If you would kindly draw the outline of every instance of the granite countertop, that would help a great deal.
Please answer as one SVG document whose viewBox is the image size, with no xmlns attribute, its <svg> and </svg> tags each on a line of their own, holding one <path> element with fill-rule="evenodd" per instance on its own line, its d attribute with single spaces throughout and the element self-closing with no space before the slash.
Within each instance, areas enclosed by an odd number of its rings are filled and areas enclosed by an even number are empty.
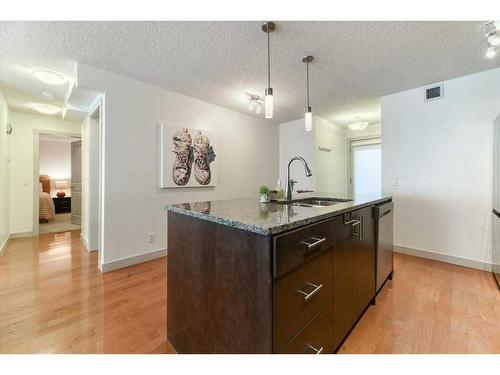
<svg viewBox="0 0 500 375">
<path fill-rule="evenodd" d="M 221 200 L 175 204 L 167 206 L 168 211 L 174 212 L 233 227 L 265 235 L 273 235 L 332 217 L 356 209 L 390 200 L 392 196 L 349 196 L 338 194 L 313 192 L 294 194 L 293 199 L 299 199 L 315 197 L 349 199 L 351 201 L 338 203 L 324 207 L 305 207 L 280 203 L 259 203 L 258 198 L 250 199 Z"/>
</svg>

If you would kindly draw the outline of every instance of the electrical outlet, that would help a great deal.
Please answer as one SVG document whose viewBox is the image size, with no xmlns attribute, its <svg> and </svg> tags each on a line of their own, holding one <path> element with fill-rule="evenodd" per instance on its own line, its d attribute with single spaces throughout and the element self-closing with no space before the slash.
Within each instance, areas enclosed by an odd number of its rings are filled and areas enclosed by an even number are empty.
<svg viewBox="0 0 500 375">
<path fill-rule="evenodd" d="M 148 243 L 154 243 L 155 241 L 155 234 L 154 232 L 150 232 L 150 234 L 149 232 L 147 236 L 148 240 Z"/>
<path fill-rule="evenodd" d="M 393 177 L 392 182 L 392 186 L 397 186 L 399 185 L 398 178 L 399 177 Z"/>
</svg>

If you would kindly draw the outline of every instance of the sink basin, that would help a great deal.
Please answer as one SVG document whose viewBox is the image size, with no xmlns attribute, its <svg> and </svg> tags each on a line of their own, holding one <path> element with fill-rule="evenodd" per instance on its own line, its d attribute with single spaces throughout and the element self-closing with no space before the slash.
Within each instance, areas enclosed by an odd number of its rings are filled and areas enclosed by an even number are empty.
<svg viewBox="0 0 500 375">
<path fill-rule="evenodd" d="M 283 204 L 290 204 L 295 206 L 308 207 L 325 207 L 340 203 L 344 203 L 352 200 L 347 199 L 333 198 L 328 198 L 314 197 L 312 198 L 307 198 L 297 199 L 289 201 L 280 201 L 274 203 Z"/>
</svg>

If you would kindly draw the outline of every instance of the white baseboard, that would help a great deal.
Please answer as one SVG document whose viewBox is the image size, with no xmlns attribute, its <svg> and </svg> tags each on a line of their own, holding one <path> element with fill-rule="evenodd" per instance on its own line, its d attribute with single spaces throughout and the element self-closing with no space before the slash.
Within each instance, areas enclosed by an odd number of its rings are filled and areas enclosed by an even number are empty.
<svg viewBox="0 0 500 375">
<path fill-rule="evenodd" d="M 427 250 L 417 249 L 398 245 L 394 245 L 394 252 L 405 254 L 428 259 L 434 260 L 457 265 L 480 270 L 487 271 L 491 271 L 491 264 L 466 258 L 450 255 L 440 253 Z"/>
<path fill-rule="evenodd" d="M 91 249 L 89 248 L 89 244 L 88 240 L 84 234 L 82 233 L 80 233 L 80 239 L 83 245 L 88 252 L 98 251 L 96 250 L 98 249 Z"/>
<path fill-rule="evenodd" d="M 39 235 L 33 231 L 25 231 L 27 232 L 22 232 L 10 233 L 10 237 L 11 239 L 20 238 L 33 237 Z"/>
<path fill-rule="evenodd" d="M 7 235 L 6 238 L 2 244 L 1 243 L 0 250 L 0 257 L 3 254 L 7 244 L 10 238 L 10 235 Z"/>
<path fill-rule="evenodd" d="M 102 263 L 99 264 L 99 269 L 103 272 L 107 272 L 127 267 L 133 265 L 145 262 L 166 256 L 168 251 L 165 249 L 160 249 L 151 252 L 117 260 L 112 262 Z"/>
</svg>

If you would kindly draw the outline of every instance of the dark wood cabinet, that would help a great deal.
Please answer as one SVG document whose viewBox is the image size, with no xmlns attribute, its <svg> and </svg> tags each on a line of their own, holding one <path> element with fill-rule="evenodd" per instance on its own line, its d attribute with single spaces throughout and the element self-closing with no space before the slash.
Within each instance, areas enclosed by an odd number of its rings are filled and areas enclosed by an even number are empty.
<svg viewBox="0 0 500 375">
<path fill-rule="evenodd" d="M 169 211 L 168 222 L 168 286 L 167 303 L 169 340 L 180 353 L 334 353 L 347 336 L 367 307 L 375 298 L 376 274 L 374 206 L 372 205 L 276 235 L 263 235 Z"/>
<path fill-rule="evenodd" d="M 63 213 L 70 213 L 71 211 L 71 197 L 63 197 L 61 198 L 57 197 L 52 197 L 53 200 L 55 208 L 55 212 L 56 214 Z"/>
<path fill-rule="evenodd" d="M 356 244 L 357 240 L 353 236 L 353 228 L 351 224 L 346 224 L 351 220 L 350 215 L 342 215 L 334 218 L 334 230 L 335 236 L 334 255 L 334 343 L 337 347 L 347 334 L 357 319 L 358 306 L 357 283 L 356 256 Z"/>
<path fill-rule="evenodd" d="M 376 272 L 375 235 L 374 214 L 373 207 L 368 207 L 357 212 L 361 221 L 361 235 L 356 246 L 357 252 L 356 262 L 357 270 L 358 307 L 358 317 L 362 314 L 368 305 L 373 302 L 376 294 Z"/>
<path fill-rule="evenodd" d="M 375 299 L 375 252 L 373 207 L 368 207 L 341 216 L 335 217 L 334 222 L 335 239 L 334 250 L 334 342 L 335 349 L 340 345 L 368 305 Z"/>
</svg>

